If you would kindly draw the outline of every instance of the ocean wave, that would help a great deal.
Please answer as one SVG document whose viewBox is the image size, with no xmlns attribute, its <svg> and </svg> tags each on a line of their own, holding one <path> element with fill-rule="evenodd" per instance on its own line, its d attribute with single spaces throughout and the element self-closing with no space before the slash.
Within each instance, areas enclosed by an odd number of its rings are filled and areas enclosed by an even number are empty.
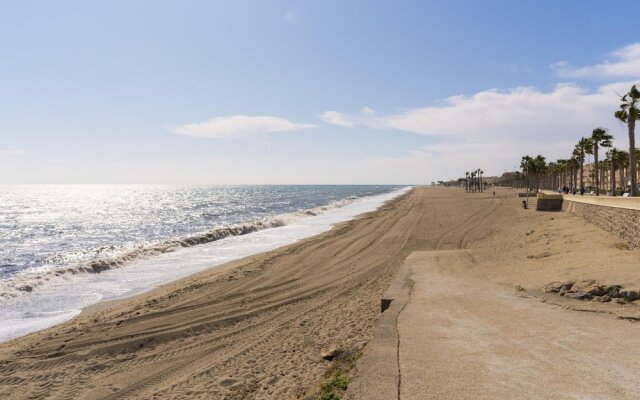
<svg viewBox="0 0 640 400">
<path fill-rule="evenodd" d="M 47 284 L 67 280 L 72 276 L 80 274 L 94 274 L 122 267 L 135 260 L 174 251 L 180 248 L 190 247 L 209 243 L 229 237 L 249 234 L 263 229 L 280 227 L 291 223 L 298 219 L 316 216 L 336 208 L 341 208 L 354 202 L 360 198 L 353 196 L 347 198 L 333 201 L 326 205 L 297 211 L 297 212 L 259 219 L 247 223 L 224 227 L 218 227 L 203 233 L 180 238 L 167 240 L 160 243 L 148 245 L 139 245 L 134 248 L 117 255 L 105 257 L 83 262 L 73 263 L 62 267 L 40 268 L 19 272 L 9 278 L 0 281 L 0 298 L 5 300 L 30 293 Z M 105 246 L 94 250 L 96 254 L 114 250 L 114 246 Z M 59 254 L 52 257 L 64 257 Z"/>
</svg>

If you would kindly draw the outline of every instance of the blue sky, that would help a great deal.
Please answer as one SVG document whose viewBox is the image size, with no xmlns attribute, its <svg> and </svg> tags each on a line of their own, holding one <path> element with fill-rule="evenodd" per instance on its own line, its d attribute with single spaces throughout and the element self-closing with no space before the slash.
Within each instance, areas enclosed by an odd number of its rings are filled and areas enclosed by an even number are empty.
<svg viewBox="0 0 640 400">
<path fill-rule="evenodd" d="M 625 130 L 612 116 L 619 94 L 640 78 L 640 34 L 638 30 L 639 1 L 602 2 L 593 1 L 446 1 L 108 1 L 40 1 L 0 2 L 0 183 L 419 183 L 456 177 L 478 167 L 491 175 L 513 168 L 524 153 L 542 153 L 551 159 L 567 157 L 574 143 L 597 126 L 609 127 L 619 147 L 626 147 Z"/>
</svg>

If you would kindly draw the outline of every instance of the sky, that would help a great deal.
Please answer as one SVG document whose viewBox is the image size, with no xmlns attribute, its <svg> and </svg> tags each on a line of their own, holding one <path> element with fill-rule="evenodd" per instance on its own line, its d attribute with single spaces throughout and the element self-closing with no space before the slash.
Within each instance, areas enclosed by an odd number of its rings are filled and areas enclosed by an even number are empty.
<svg viewBox="0 0 640 400">
<path fill-rule="evenodd" d="M 516 169 L 522 156 L 542 154 L 550 161 L 569 157 L 576 142 L 601 125 L 614 135 L 617 148 L 628 147 L 627 128 L 613 118 L 621 94 L 640 81 L 640 1 L 610 2 L 592 0 L 378 1 L 191 1 L 0 1 L 0 183 L 161 183 L 184 184 L 421 184 L 464 176 L 464 172 L 481 168 L 487 177 Z"/>
</svg>

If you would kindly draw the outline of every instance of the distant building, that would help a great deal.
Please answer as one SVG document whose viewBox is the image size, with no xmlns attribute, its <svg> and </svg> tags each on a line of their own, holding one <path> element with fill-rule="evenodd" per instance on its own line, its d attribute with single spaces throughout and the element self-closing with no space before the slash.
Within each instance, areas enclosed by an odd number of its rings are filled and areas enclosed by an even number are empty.
<svg viewBox="0 0 640 400">
<path fill-rule="evenodd" d="M 583 167 L 583 177 L 584 187 L 586 188 L 595 187 L 594 164 L 590 163 L 589 164 L 585 164 Z M 578 170 L 578 174 L 577 178 L 578 182 L 578 186 L 580 186 L 580 173 Z"/>
<path fill-rule="evenodd" d="M 482 179 L 485 186 L 492 186 L 496 185 L 499 179 L 497 176 L 491 176 L 487 177 L 483 177 Z"/>
<path fill-rule="evenodd" d="M 499 177 L 490 177 L 495 179 L 494 184 L 499 186 L 518 187 L 523 184 L 523 175 L 517 171 L 511 172 L 505 172 Z"/>
</svg>

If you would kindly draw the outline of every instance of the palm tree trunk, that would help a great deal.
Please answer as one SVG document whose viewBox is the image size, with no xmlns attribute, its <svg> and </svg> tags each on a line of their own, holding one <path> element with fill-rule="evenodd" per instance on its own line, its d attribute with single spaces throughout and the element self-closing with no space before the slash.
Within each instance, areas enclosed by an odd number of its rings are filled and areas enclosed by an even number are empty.
<svg viewBox="0 0 640 400">
<path fill-rule="evenodd" d="M 594 173 L 596 192 L 596 196 L 599 196 L 599 179 L 598 158 L 598 144 L 595 140 L 594 143 Z"/>
<path fill-rule="evenodd" d="M 635 119 L 630 114 L 628 118 L 629 144 L 629 158 L 630 164 L 631 186 L 631 191 L 630 196 L 636 196 L 637 180 L 637 165 L 636 160 L 635 137 Z"/>
<path fill-rule="evenodd" d="M 584 161 L 585 160 L 581 159 L 580 164 L 580 188 L 583 188 L 584 186 Z"/>
<path fill-rule="evenodd" d="M 611 188 L 612 196 L 615 196 L 615 188 L 616 184 L 615 175 L 615 160 L 612 154 L 611 159 Z"/>
</svg>

